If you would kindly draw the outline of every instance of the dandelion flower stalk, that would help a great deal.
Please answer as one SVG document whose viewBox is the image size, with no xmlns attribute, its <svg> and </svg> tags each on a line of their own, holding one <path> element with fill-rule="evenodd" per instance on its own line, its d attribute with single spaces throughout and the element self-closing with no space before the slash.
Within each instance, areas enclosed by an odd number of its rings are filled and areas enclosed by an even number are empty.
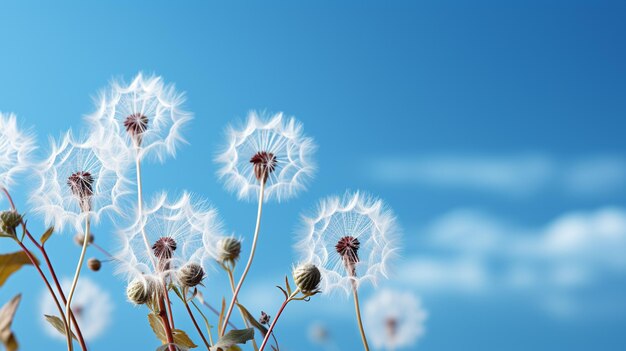
<svg viewBox="0 0 626 351">
<path fill-rule="evenodd" d="M 264 198 L 264 193 L 267 177 L 265 173 L 269 170 L 265 169 L 259 176 L 260 185 L 257 216 L 251 251 L 248 260 L 241 277 L 235 289 L 221 329 L 221 336 L 224 335 L 226 328 L 239 292 L 247 275 L 253 261 L 257 244 L 260 227 Z"/>
<path fill-rule="evenodd" d="M 224 268 L 227 272 L 230 284 L 233 295 L 235 294 L 235 285 L 234 281 L 233 270 L 232 268 L 225 265 L 224 264 Z M 250 327 L 248 322 L 241 307 L 238 304 L 238 308 L 243 321 L 246 328 Z M 258 350 L 258 346 L 255 339 L 252 339 L 252 344 L 255 351 L 257 351 Z M 234 302 L 237 303 L 237 301 Z"/>
<path fill-rule="evenodd" d="M 72 300 L 78 281 L 86 253 L 87 245 L 88 247 L 90 228 L 90 220 L 88 214 L 85 220 L 85 234 L 80 256 L 78 262 L 77 266 L 71 286 L 67 297 L 66 308 L 66 325 L 70 325 L 70 317 L 72 313 L 71 308 L 71 304 Z M 67 338 L 71 341 L 71 335 Z M 71 333 L 67 333 L 68 335 Z"/>
<path fill-rule="evenodd" d="M 259 351 L 263 351 L 268 341 L 270 336 L 273 332 L 273 330 L 278 320 L 288 303 L 292 301 L 300 291 L 299 287 L 290 295 L 288 297 L 283 303 L 279 309 L 267 332 L 259 349 Z"/>
<path fill-rule="evenodd" d="M 363 326 L 361 315 L 360 308 L 358 293 L 356 283 L 353 283 L 352 288 L 353 295 L 357 321 L 363 344 L 366 351 L 369 351 L 369 347 Z"/>
<path fill-rule="evenodd" d="M 183 301 L 186 309 L 197 331 L 204 343 L 208 350 L 210 349 L 210 345 L 201 329 L 198 324 L 194 315 L 189 306 L 188 301 L 186 296 L 187 294 L 187 288 L 183 288 Z"/>
</svg>

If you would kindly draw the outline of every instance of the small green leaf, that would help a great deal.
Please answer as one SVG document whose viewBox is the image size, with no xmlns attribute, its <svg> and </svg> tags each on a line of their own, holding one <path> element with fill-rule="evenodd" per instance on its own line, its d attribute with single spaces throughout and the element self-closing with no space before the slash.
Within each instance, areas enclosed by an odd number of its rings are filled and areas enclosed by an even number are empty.
<svg viewBox="0 0 626 351">
<path fill-rule="evenodd" d="M 0 340 L 5 347 L 6 351 L 18 351 L 18 346 L 17 339 L 11 329 L 11 325 L 21 298 L 21 294 L 18 294 L 0 309 Z"/>
<path fill-rule="evenodd" d="M 238 306 L 250 324 L 256 328 L 260 331 L 264 338 L 267 332 L 267 328 L 260 323 L 244 306 L 238 303 L 237 304 Z"/>
<path fill-rule="evenodd" d="M 20 269 L 23 265 L 28 264 L 32 264 L 26 253 L 22 251 L 12 253 L 8 254 L 0 255 L 0 288 L 11 275 Z M 35 259 L 37 266 L 40 263 Z"/>
<path fill-rule="evenodd" d="M 222 304 L 221 309 L 218 320 L 218 335 L 221 335 L 222 333 L 222 327 L 226 305 L 225 298 L 222 299 Z"/>
<path fill-rule="evenodd" d="M 231 347 L 237 344 L 244 344 L 248 341 L 254 338 L 254 328 L 246 328 L 248 329 L 235 330 L 231 330 L 219 339 L 217 343 L 212 347 L 211 346 L 210 351 L 226 351 Z"/>
<path fill-rule="evenodd" d="M 47 240 L 51 237 L 54 231 L 54 227 L 52 226 L 48 228 L 41 237 L 40 240 L 41 245 L 44 245 Z"/>
<path fill-rule="evenodd" d="M 58 331 L 63 335 L 65 336 L 66 335 L 66 331 L 65 324 L 59 317 L 48 315 L 44 315 L 48 323 L 49 323 Z M 77 339 L 73 332 L 71 330 L 70 332 L 73 339 Z"/>
<path fill-rule="evenodd" d="M 288 293 L 289 297 L 292 293 L 292 290 L 290 286 L 289 281 L 287 276 L 285 276 L 286 289 Z"/>
</svg>

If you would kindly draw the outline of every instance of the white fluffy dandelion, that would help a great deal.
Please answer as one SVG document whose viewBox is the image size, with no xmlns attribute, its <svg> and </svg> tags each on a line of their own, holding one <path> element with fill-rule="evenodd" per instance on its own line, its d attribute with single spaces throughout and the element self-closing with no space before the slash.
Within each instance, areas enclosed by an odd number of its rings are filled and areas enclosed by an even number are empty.
<svg viewBox="0 0 626 351">
<path fill-rule="evenodd" d="M 0 188 L 9 188 L 14 182 L 15 176 L 27 170 L 31 165 L 31 155 L 35 147 L 34 137 L 18 128 L 15 114 L 6 114 L 0 113 Z"/>
<path fill-rule="evenodd" d="M 294 196 L 298 191 L 303 190 L 312 177 L 315 169 L 312 159 L 315 148 L 313 140 L 303 135 L 302 125 L 293 118 L 284 118 L 282 113 L 278 113 L 270 118 L 265 118 L 254 112 L 250 112 L 247 123 L 242 129 L 228 128 L 228 147 L 216 157 L 216 161 L 222 166 L 218 173 L 220 178 L 224 181 L 226 188 L 236 193 L 240 199 L 252 200 L 257 198 L 260 190 L 261 181 L 265 181 L 265 199 L 285 200 Z"/>
<path fill-rule="evenodd" d="M 83 337 L 88 341 L 92 341 L 104 334 L 111 323 L 112 314 L 114 306 L 110 294 L 95 282 L 88 278 L 82 278 L 81 283 L 76 289 L 72 310 L 81 329 Z M 41 296 L 42 325 L 45 331 L 51 336 L 60 340 L 66 340 L 65 336 L 60 333 L 42 317 L 45 315 L 50 315 L 57 316 L 58 311 L 54 301 L 46 289 Z M 68 290 L 72 282 L 70 279 L 63 279 L 61 283 L 64 290 Z"/>
<path fill-rule="evenodd" d="M 35 168 L 36 172 L 39 178 L 39 185 L 31 195 L 31 201 L 35 212 L 43 214 L 46 224 L 53 225 L 58 231 L 70 226 L 81 232 L 87 218 L 96 224 L 105 213 L 111 214 L 120 212 L 118 204 L 124 195 L 129 194 L 126 185 L 127 181 L 123 176 L 120 163 L 100 156 L 97 146 L 102 142 L 92 139 L 82 142 L 76 140 L 70 131 L 57 142 L 52 142 L 50 156 Z"/>
<path fill-rule="evenodd" d="M 117 142 L 130 154 L 142 159 L 146 156 L 154 157 L 163 161 L 167 155 L 175 155 L 177 146 L 184 141 L 181 131 L 185 124 L 192 119 L 192 115 L 181 108 L 185 100 L 184 94 L 177 92 L 172 84 L 165 84 L 160 76 L 145 76 L 140 72 L 129 85 L 119 81 L 113 81 L 109 89 L 101 95 L 98 110 L 86 118 L 92 124 L 92 130 L 97 133 L 105 132 L 117 136 Z M 110 143 L 110 147 L 118 147 Z"/>
<path fill-rule="evenodd" d="M 414 346 L 418 339 L 423 336 L 425 330 L 424 325 L 428 315 L 424 309 L 419 298 L 409 291 L 401 292 L 387 289 L 383 289 L 366 302 L 364 308 L 365 326 L 368 331 L 373 345 L 378 349 L 382 349 L 390 351 Z"/>
<path fill-rule="evenodd" d="M 194 199 L 190 194 L 185 192 L 182 196 L 175 201 L 171 201 L 166 193 L 161 193 L 152 200 L 144 210 L 143 216 L 139 217 L 129 228 L 122 229 L 119 234 L 122 242 L 122 247 L 118 255 L 119 259 L 118 273 L 126 275 L 129 281 L 151 277 L 162 279 L 169 278 L 185 285 L 195 277 L 199 279 L 204 275 L 207 262 L 218 258 L 217 242 L 221 237 L 222 226 L 216 210 L 209 207 L 206 202 Z M 201 271 L 191 267 L 200 267 Z"/>
<path fill-rule="evenodd" d="M 310 262 L 318 266 L 323 276 L 321 288 L 323 293 L 328 293 L 336 289 L 342 289 L 349 293 L 354 282 L 357 286 L 366 281 L 376 283 L 378 278 L 387 276 L 389 260 L 396 254 L 398 229 L 394 215 L 380 200 L 359 192 L 345 194 L 342 198 L 330 197 L 320 201 L 316 217 L 303 217 L 304 226 L 301 239 L 296 247 L 300 253 L 302 261 Z"/>
</svg>

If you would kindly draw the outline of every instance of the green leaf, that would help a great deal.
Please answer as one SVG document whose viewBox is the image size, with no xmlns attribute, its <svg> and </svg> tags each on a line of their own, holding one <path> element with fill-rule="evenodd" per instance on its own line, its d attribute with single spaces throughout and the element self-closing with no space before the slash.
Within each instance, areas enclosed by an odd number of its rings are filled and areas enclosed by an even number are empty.
<svg viewBox="0 0 626 351">
<path fill-rule="evenodd" d="M 63 335 L 66 336 L 66 332 L 65 323 L 59 317 L 48 315 L 44 315 L 46 319 L 47 322 L 49 323 L 58 331 Z M 77 339 L 73 332 L 70 330 L 71 335 L 73 339 Z"/>
<path fill-rule="evenodd" d="M 6 351 L 18 351 L 18 344 L 15 336 L 11 329 L 11 325 L 21 298 L 21 294 L 19 294 L 14 297 L 0 309 L 0 340 L 5 347 Z"/>
<path fill-rule="evenodd" d="M 222 304 L 221 309 L 218 320 L 218 335 L 221 335 L 222 333 L 222 327 L 226 305 L 225 298 L 222 299 Z"/>
<path fill-rule="evenodd" d="M 52 226 L 48 228 L 41 237 L 40 240 L 41 245 L 44 245 L 46 241 L 50 238 L 54 231 L 54 227 Z"/>
<path fill-rule="evenodd" d="M 149 323 L 153 331 L 159 340 L 165 345 L 168 343 L 166 334 L 165 333 L 164 325 L 160 317 L 154 313 L 148 314 Z M 185 332 L 179 329 L 174 329 L 172 332 L 174 340 L 174 344 L 184 347 L 185 349 L 196 348 L 197 346 L 189 337 Z"/>
<path fill-rule="evenodd" d="M 23 265 L 28 264 L 32 264 L 30 260 L 26 254 L 22 251 L 12 253 L 8 254 L 0 255 L 0 288 L 11 275 L 20 269 Z M 40 263 L 35 259 L 37 266 Z"/>
<path fill-rule="evenodd" d="M 238 303 L 237 304 L 238 306 L 241 310 L 245 317 L 251 325 L 258 329 L 261 333 L 264 338 L 267 332 L 267 328 L 260 323 L 244 306 Z"/>
<path fill-rule="evenodd" d="M 235 330 L 231 330 L 219 339 L 217 343 L 212 347 L 211 346 L 210 351 L 226 351 L 233 346 L 237 344 L 245 344 L 248 340 L 252 340 L 254 337 L 254 328 L 246 328 L 248 329 Z"/>
<path fill-rule="evenodd" d="M 285 276 L 286 289 L 288 293 L 289 297 L 292 293 L 292 290 L 290 286 L 289 281 L 287 276 Z"/>
</svg>

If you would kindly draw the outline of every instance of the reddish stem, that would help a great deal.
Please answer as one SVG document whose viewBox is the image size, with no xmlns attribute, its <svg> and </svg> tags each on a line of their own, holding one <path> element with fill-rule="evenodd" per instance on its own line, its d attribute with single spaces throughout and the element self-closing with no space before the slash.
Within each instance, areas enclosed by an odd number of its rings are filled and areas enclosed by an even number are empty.
<svg viewBox="0 0 626 351">
<path fill-rule="evenodd" d="M 280 316 L 287 305 L 291 300 L 291 298 L 287 298 L 284 302 L 278 311 L 270 327 L 267 332 L 259 349 L 259 351 L 263 351 L 264 348 L 268 341 L 270 336 L 273 332 L 273 330 Z"/>
<path fill-rule="evenodd" d="M 194 316 L 190 308 L 186 299 L 184 296 L 183 300 L 186 308 L 198 333 L 201 337 L 207 348 L 207 350 L 210 350 L 210 345 L 206 338 L 205 337 Z"/>
<path fill-rule="evenodd" d="M 159 317 L 160 317 L 162 321 L 169 346 L 168 347 L 169 351 L 176 351 L 176 349 L 174 345 L 174 342 L 172 330 L 168 321 L 167 314 L 165 307 L 165 303 L 163 298 L 159 298 Z"/>
<path fill-rule="evenodd" d="M 64 304 L 66 304 L 66 299 L 55 272 L 45 248 L 36 241 L 28 230 L 24 221 L 22 219 L 21 224 L 26 235 L 31 241 L 40 251 L 42 254 L 53 279 L 60 296 Z M 49 282 L 39 267 L 36 265 L 32 255 L 28 249 L 22 243 L 18 241 L 18 243 L 29 257 L 31 261 L 36 267 L 53 296 L 58 307 L 60 306 L 58 299 L 52 290 Z M 86 351 L 87 349 L 82 333 L 73 313 L 71 313 L 70 316 L 77 332 L 77 337 L 82 349 Z M 2 189 L 13 210 L 16 211 L 16 207 L 12 198 L 7 189 L 3 187 Z"/>
</svg>

